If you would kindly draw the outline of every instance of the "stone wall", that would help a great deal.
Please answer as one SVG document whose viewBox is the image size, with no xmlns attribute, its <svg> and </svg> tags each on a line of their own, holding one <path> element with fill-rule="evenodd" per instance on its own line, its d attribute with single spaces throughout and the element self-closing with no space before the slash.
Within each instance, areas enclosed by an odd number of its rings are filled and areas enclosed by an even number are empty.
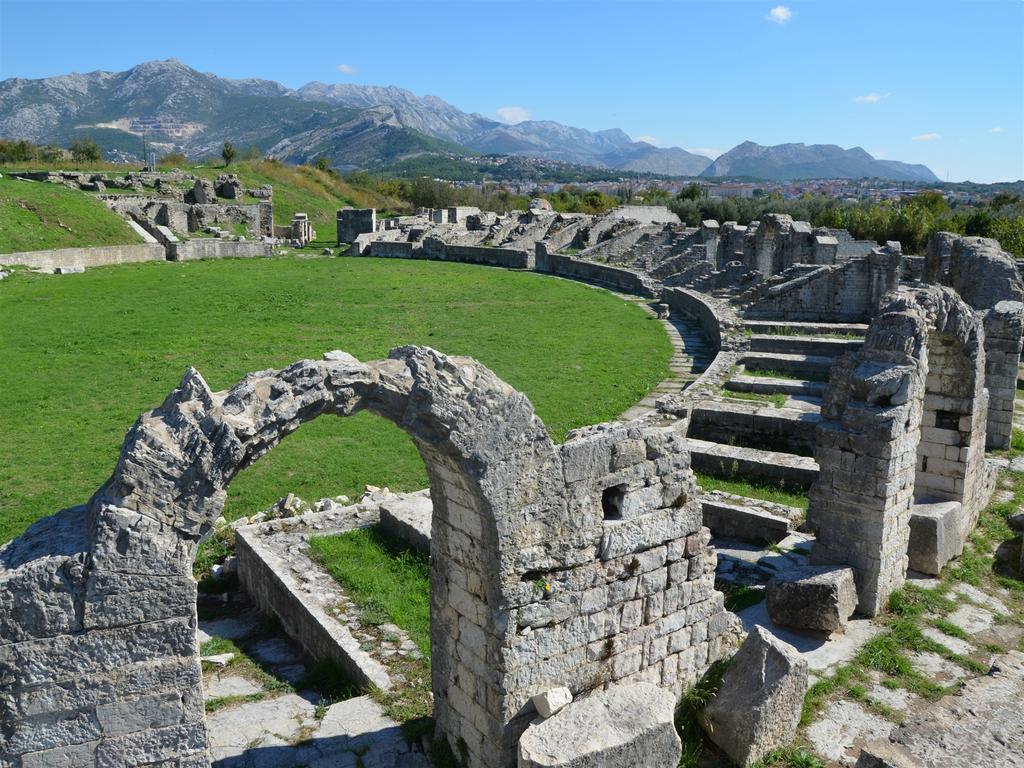
<svg viewBox="0 0 1024 768">
<path fill-rule="evenodd" d="M 902 255 L 899 243 L 890 243 L 883 248 L 877 248 L 865 258 L 854 258 L 839 264 L 821 266 L 811 270 L 794 267 L 795 278 L 761 284 L 752 293 L 753 299 L 744 313 L 747 318 L 813 322 L 868 322 L 875 314 L 883 297 L 898 287 Z"/>
<path fill-rule="evenodd" d="M 494 266 L 516 269 L 533 269 L 533 255 L 529 252 L 516 249 L 481 246 L 468 246 L 447 244 L 437 237 L 426 237 L 422 243 L 415 243 L 404 241 L 373 240 L 360 254 L 374 257 L 428 259 Z"/>
<path fill-rule="evenodd" d="M 337 239 L 339 244 L 346 243 L 352 243 L 361 234 L 376 232 L 376 209 L 361 209 L 345 208 L 337 211 Z"/>
<path fill-rule="evenodd" d="M 197 545 L 221 512 L 231 480 L 304 422 L 322 414 L 347 415 L 366 408 L 393 421 L 409 433 L 426 464 L 433 506 L 430 583 L 434 714 L 440 734 L 466 756 L 469 768 L 513 767 L 518 737 L 533 718 L 531 695 L 561 685 L 581 694 L 616 680 L 649 681 L 679 692 L 728 650 L 733 620 L 714 588 L 715 555 L 704 527 L 684 440 L 671 429 L 616 423 L 579 430 L 555 447 L 527 399 L 477 362 L 407 346 L 386 360 L 363 364 L 342 352 L 249 376 L 227 392 L 214 393 L 193 369 L 160 407 L 140 417 L 127 436 L 113 475 L 86 505 L 41 521 L 0 551 L 0 680 L 4 681 L 3 761 L 19 765 L 208 765 L 196 631 L 195 584 L 190 573 Z"/>
<path fill-rule="evenodd" d="M 857 578 L 860 611 L 872 616 L 883 608 L 889 595 L 902 584 L 906 574 L 910 511 L 918 495 L 962 502 L 965 522 L 961 529 L 965 537 L 992 490 L 984 459 L 985 408 L 983 330 L 976 314 L 949 288 L 932 288 L 894 293 L 871 324 L 862 350 L 837 359 L 832 368 L 830 384 L 822 405 L 815 456 L 821 472 L 811 489 L 808 522 L 818 535 L 811 558 L 818 563 L 851 565 Z"/>
<path fill-rule="evenodd" d="M 265 241 L 234 241 L 217 238 L 196 238 L 173 243 L 168 246 L 168 258 L 172 260 L 181 261 L 212 258 L 237 258 L 268 257 L 273 254 L 272 244 Z"/>
<path fill-rule="evenodd" d="M 9 265 L 22 265 L 36 268 L 51 269 L 62 267 L 82 267 L 86 268 L 118 264 L 148 261 L 161 261 L 165 259 L 164 246 L 154 243 L 84 248 L 72 248 L 0 254 L 0 264 Z"/>
<path fill-rule="evenodd" d="M 1003 449 L 1009 448 L 1012 430 L 1013 408 L 1024 326 L 1024 285 L 1013 256 L 1003 251 L 996 240 L 940 232 L 933 235 L 926 250 L 924 277 L 929 282 L 952 286 L 973 309 L 987 312 L 985 321 L 987 366 L 985 383 L 991 399 L 987 427 L 988 448 Z"/>
<path fill-rule="evenodd" d="M 653 298 L 657 295 L 657 287 L 652 280 L 634 271 L 564 255 L 549 253 L 544 243 L 540 242 L 536 247 L 536 270 L 604 286 L 617 290 L 642 296 Z"/>
</svg>

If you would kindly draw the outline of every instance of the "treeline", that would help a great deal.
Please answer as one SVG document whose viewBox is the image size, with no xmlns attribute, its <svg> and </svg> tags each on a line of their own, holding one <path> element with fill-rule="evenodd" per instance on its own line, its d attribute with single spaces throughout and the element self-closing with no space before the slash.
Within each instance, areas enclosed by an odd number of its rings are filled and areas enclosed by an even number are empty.
<svg viewBox="0 0 1024 768">
<path fill-rule="evenodd" d="M 684 222 L 694 226 L 703 220 L 734 221 L 745 224 L 769 213 L 782 213 L 818 226 L 847 229 L 856 239 L 873 240 L 881 244 L 888 240 L 898 240 L 906 253 L 922 254 L 932 234 L 941 230 L 997 239 L 1005 250 L 1024 259 L 1024 202 L 1018 194 L 1001 192 L 984 204 L 951 206 L 939 192 L 925 192 L 898 200 L 879 202 L 846 202 L 822 196 L 805 196 L 798 199 L 786 200 L 777 195 L 751 198 L 709 198 L 696 186 L 683 189 L 669 205 Z"/>
<path fill-rule="evenodd" d="M 97 163 L 103 160 L 101 149 L 95 141 L 88 137 L 72 140 L 67 149 L 52 145 L 37 145 L 25 140 L 12 140 L 0 139 L 0 164 L 17 164 L 34 163 L 49 165 L 70 159 L 78 163 Z"/>
<path fill-rule="evenodd" d="M 528 209 L 531 198 L 540 197 L 546 198 L 557 212 L 600 214 L 614 208 L 619 202 L 616 198 L 594 190 L 586 191 L 570 185 L 563 188 L 557 192 L 544 194 L 535 189 L 530 195 L 516 194 L 499 184 L 484 184 L 481 188 L 461 186 L 445 181 L 424 177 L 408 179 L 377 177 L 362 171 L 345 174 L 344 179 L 355 187 L 371 189 L 381 194 L 406 200 L 414 207 L 440 208 L 459 206 L 477 207 L 483 210 L 502 212 Z"/>
</svg>

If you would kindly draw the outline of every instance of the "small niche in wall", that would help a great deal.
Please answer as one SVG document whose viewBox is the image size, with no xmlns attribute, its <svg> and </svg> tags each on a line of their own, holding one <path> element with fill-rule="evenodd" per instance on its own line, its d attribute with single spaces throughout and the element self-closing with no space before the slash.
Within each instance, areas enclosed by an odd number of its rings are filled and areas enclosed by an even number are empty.
<svg viewBox="0 0 1024 768">
<path fill-rule="evenodd" d="M 935 426 L 940 429 L 958 431 L 959 429 L 960 414 L 955 412 L 943 410 L 936 410 L 935 415 Z"/>
<path fill-rule="evenodd" d="M 602 493 L 602 507 L 604 520 L 621 520 L 624 500 L 626 489 L 625 485 L 617 485 L 605 489 Z"/>
</svg>

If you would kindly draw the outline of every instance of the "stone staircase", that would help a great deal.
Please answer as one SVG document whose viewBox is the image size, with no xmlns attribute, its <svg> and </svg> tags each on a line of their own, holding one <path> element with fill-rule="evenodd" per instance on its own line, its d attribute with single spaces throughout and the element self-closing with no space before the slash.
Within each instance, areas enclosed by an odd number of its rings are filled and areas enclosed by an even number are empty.
<svg viewBox="0 0 1024 768">
<path fill-rule="evenodd" d="M 656 401 L 665 396 L 680 393 L 706 370 L 715 357 L 715 352 L 710 342 L 703 332 L 698 322 L 679 313 L 674 313 L 671 319 L 661 319 L 673 348 L 673 356 L 670 362 L 670 376 L 661 382 L 636 405 L 628 409 L 619 418 L 623 420 L 630 420 L 656 412 Z M 653 315 L 655 310 L 648 303 L 634 297 L 622 297 L 635 301 Z"/>
</svg>

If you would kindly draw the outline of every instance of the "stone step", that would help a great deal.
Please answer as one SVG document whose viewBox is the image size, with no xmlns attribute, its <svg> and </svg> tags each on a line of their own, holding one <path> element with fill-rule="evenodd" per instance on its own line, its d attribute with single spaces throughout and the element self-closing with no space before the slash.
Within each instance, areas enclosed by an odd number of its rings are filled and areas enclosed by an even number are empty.
<svg viewBox="0 0 1024 768">
<path fill-rule="evenodd" d="M 827 388 L 826 382 L 766 377 L 748 376 L 740 374 L 734 377 L 724 385 L 727 390 L 737 392 L 745 392 L 759 394 L 771 394 L 804 395 L 820 398 Z"/>
<path fill-rule="evenodd" d="M 705 400 L 698 403 L 691 409 L 688 436 L 707 441 L 805 456 L 813 456 L 816 439 L 816 428 L 821 416 L 816 410 L 804 410 L 722 398 L 718 400 Z"/>
<path fill-rule="evenodd" d="M 864 337 L 869 325 L 857 323 L 830 323 L 783 321 L 743 320 L 744 327 L 756 334 L 770 334 L 785 333 L 791 335 L 826 336 L 830 334 L 859 336 Z"/>
<path fill-rule="evenodd" d="M 789 375 L 799 376 L 803 379 L 817 381 L 827 381 L 833 358 L 828 356 L 774 352 L 752 352 L 746 354 L 740 361 L 745 367 L 754 370 L 770 372 L 775 371 Z"/>
<path fill-rule="evenodd" d="M 772 334 L 753 334 L 750 338 L 750 351 L 755 352 L 778 352 L 792 354 L 816 355 L 834 357 L 852 351 L 859 350 L 863 345 L 863 341 L 859 339 L 848 339 L 808 336 Z"/>
<path fill-rule="evenodd" d="M 781 484 L 796 489 L 806 490 L 817 479 L 819 468 L 813 458 L 787 453 L 712 442 L 688 437 L 686 441 L 691 457 L 691 466 L 697 471 L 724 477 L 737 476 L 752 482 L 763 481 Z"/>
</svg>

